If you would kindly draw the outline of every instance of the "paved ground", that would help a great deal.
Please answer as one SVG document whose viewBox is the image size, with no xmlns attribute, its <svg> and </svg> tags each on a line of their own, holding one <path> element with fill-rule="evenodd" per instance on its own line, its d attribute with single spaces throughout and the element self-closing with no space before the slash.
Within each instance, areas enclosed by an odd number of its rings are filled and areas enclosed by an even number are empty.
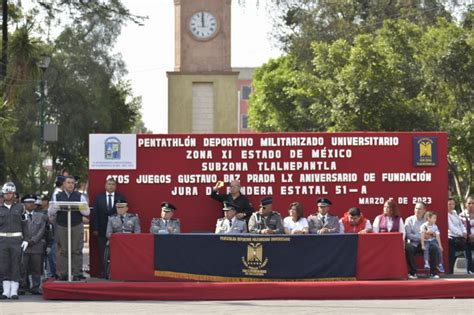
<svg viewBox="0 0 474 315">
<path fill-rule="evenodd" d="M 130 314 L 134 315 L 143 314 L 230 314 L 256 314 L 260 313 L 277 314 L 340 314 L 348 315 L 357 314 L 375 314 L 379 315 L 400 314 L 415 315 L 419 314 L 466 315 L 474 315 L 474 299 L 448 299 L 426 300 L 359 300 L 355 301 L 337 300 L 323 300 L 319 301 L 307 300 L 283 300 L 243 301 L 180 301 L 174 302 L 164 301 L 94 302 L 80 301 L 44 301 L 41 296 L 20 296 L 20 301 L 0 301 L 0 315 L 13 314 L 79 314 L 83 315 L 94 314 Z M 473 276 L 457 275 L 448 278 L 468 278 L 474 280 Z M 88 262 L 88 253 L 84 252 L 84 261 Z M 93 282 L 96 279 L 88 279 Z"/>
<path fill-rule="evenodd" d="M 0 314 L 79 314 L 83 315 L 92 314 L 161 314 L 257 314 L 261 313 L 274 314 L 379 314 L 387 315 L 392 314 L 407 314 L 414 315 L 418 314 L 469 315 L 474 314 L 474 299 L 417 300 L 384 300 L 346 301 L 342 300 L 336 301 L 294 301 L 290 300 L 284 301 L 279 300 L 273 301 L 231 301 L 177 302 L 143 301 L 121 302 L 77 302 L 43 301 L 41 297 L 31 296 L 24 296 L 18 301 L 0 301 Z"/>
</svg>

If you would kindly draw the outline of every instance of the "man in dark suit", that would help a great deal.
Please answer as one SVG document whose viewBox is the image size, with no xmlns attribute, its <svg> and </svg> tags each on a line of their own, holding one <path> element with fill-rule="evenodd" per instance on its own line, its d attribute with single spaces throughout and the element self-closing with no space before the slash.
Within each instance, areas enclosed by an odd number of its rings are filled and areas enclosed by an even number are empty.
<svg viewBox="0 0 474 315">
<path fill-rule="evenodd" d="M 98 237 L 99 259 L 99 270 L 101 279 L 106 277 L 104 259 L 104 254 L 107 242 L 106 233 L 109 217 L 117 213 L 116 207 L 117 200 L 125 200 L 125 197 L 116 191 L 117 183 L 113 178 L 106 179 L 105 189 L 106 191 L 96 197 L 93 207 L 94 207 L 92 221 L 92 232 L 94 236 Z"/>
</svg>

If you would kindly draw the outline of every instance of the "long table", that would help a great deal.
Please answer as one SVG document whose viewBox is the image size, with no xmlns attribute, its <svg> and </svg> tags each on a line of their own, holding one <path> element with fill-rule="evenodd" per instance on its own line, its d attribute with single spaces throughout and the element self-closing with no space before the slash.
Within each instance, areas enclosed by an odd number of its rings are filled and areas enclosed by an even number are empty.
<svg viewBox="0 0 474 315">
<path fill-rule="evenodd" d="M 407 275 L 407 269 L 405 259 L 402 237 L 400 233 L 385 233 L 381 234 L 372 234 L 358 235 L 357 241 L 356 270 L 356 280 L 375 280 L 404 279 Z M 113 234 L 110 244 L 111 260 L 110 278 L 113 280 L 126 281 L 176 281 L 177 279 L 164 276 L 156 276 L 155 269 L 155 236 L 151 234 Z M 184 236 L 180 243 L 180 247 L 186 247 L 186 240 L 193 236 L 182 234 Z M 157 238 L 156 248 L 160 248 L 159 238 Z M 301 253 L 300 259 L 304 259 L 305 253 Z M 310 237 L 325 237 L 323 236 L 315 235 Z M 333 260 L 339 259 L 336 255 Z M 196 237 L 203 237 L 197 234 Z"/>
</svg>

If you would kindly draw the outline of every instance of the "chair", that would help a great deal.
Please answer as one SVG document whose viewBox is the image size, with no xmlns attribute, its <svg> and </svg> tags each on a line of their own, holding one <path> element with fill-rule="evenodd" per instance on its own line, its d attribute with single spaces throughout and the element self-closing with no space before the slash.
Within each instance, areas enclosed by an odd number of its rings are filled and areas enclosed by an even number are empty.
<svg viewBox="0 0 474 315">
<path fill-rule="evenodd" d="M 467 262 L 465 257 L 457 257 L 455 261 L 453 270 L 453 274 L 461 274 L 465 275 L 466 273 Z"/>
<path fill-rule="evenodd" d="M 104 252 L 104 265 L 105 279 L 109 279 L 110 273 L 110 248 L 109 241 L 107 241 L 106 246 Z"/>
</svg>

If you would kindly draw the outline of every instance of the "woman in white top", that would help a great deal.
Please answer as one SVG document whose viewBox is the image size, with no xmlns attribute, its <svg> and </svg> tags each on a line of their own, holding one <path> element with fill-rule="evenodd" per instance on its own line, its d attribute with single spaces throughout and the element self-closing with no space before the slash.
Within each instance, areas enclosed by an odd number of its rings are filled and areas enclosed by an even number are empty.
<svg viewBox="0 0 474 315">
<path fill-rule="evenodd" d="M 289 211 L 289 216 L 285 218 L 283 222 L 285 234 L 307 234 L 309 228 L 307 219 L 303 215 L 303 209 L 302 205 L 298 202 L 294 202 L 290 204 L 288 211 Z"/>
<path fill-rule="evenodd" d="M 405 227 L 403 221 L 404 220 L 400 217 L 400 213 L 397 205 L 391 198 L 385 202 L 383 210 L 383 214 L 376 217 L 373 224 L 373 233 L 399 232 L 403 234 L 403 239 L 405 239 Z"/>
</svg>

